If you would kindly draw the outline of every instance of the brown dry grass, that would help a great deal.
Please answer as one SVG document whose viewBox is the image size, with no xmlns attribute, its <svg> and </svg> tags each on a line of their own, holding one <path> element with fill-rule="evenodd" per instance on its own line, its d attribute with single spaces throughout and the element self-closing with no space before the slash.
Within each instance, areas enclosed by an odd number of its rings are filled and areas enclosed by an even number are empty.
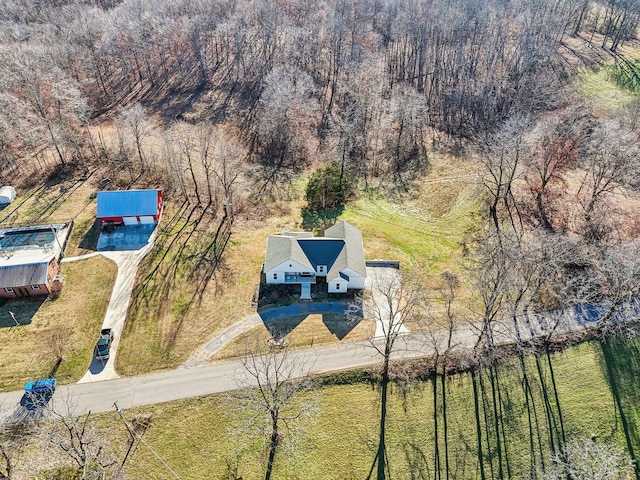
<svg viewBox="0 0 640 480">
<path fill-rule="evenodd" d="M 63 383 L 76 382 L 84 373 L 90 364 L 94 346 L 109 300 L 117 271 L 115 264 L 106 258 L 100 256 L 76 262 L 63 263 L 62 274 L 65 279 L 65 285 L 58 300 L 11 300 L 0 306 L 0 324 L 5 328 L 0 328 L 0 392 L 21 388 L 27 381 L 49 375 L 57 359 L 48 346 L 53 335 L 61 331 L 68 333 L 63 355 L 64 359 L 56 374 L 56 378 Z M 14 312 L 17 320 L 23 325 L 15 327 L 8 311 Z"/>
<path fill-rule="evenodd" d="M 297 214 L 298 209 L 282 205 L 275 205 L 281 216 L 265 218 L 239 219 L 233 224 L 233 232 L 224 254 L 224 264 L 204 289 L 201 303 L 188 305 L 194 286 L 186 282 L 178 282 L 177 288 L 162 300 L 167 306 L 159 309 L 156 301 L 153 305 L 132 305 L 118 356 L 118 371 L 126 375 L 132 375 L 156 369 L 174 368 L 188 358 L 195 349 L 232 324 L 254 313 L 256 309 L 250 305 L 258 280 L 266 244 L 265 240 L 269 234 L 297 228 L 300 220 Z M 141 269 L 138 275 L 138 281 L 144 278 L 153 264 L 149 263 Z M 176 210 L 176 205 L 169 204 L 165 216 L 168 220 Z"/>
<path fill-rule="evenodd" d="M 117 369 L 123 375 L 133 375 L 156 370 L 174 368 L 186 360 L 199 347 L 236 322 L 256 312 L 251 301 L 259 279 L 260 266 L 263 261 L 267 236 L 278 232 L 300 230 L 302 221 L 301 208 L 305 205 L 302 200 L 254 206 L 252 211 L 237 216 L 230 241 L 224 254 L 224 264 L 204 289 L 201 304 L 189 303 L 195 287 L 186 281 L 178 281 L 166 296 L 132 305 L 120 348 Z M 422 269 L 429 285 L 439 288 L 441 271 L 451 269 L 462 274 L 463 250 L 461 246 L 467 234 L 476 228 L 475 212 L 478 207 L 475 164 L 448 158 L 434 159 L 432 172 L 424 181 L 418 182 L 414 196 L 395 199 L 363 197 L 348 206 L 341 216 L 363 230 L 366 258 L 385 258 L 402 260 L 403 268 Z M 290 346 L 302 347 L 314 344 L 358 340 L 369 338 L 374 328 L 373 322 L 363 322 L 341 340 L 330 332 L 318 316 L 310 316 L 292 330 L 285 339 Z M 244 348 L 244 337 L 240 337 L 218 354 L 216 358 L 227 358 L 241 353 Z M 149 262 L 140 270 L 138 280 L 142 281 L 163 252 L 150 253 Z M 161 228 L 167 229 L 171 218 L 179 210 L 177 205 L 169 204 Z M 266 342 L 268 331 L 262 326 L 249 333 L 262 335 Z M 179 227 L 175 226 L 166 236 L 176 235 Z M 194 243 L 191 250 L 198 250 Z"/>
</svg>

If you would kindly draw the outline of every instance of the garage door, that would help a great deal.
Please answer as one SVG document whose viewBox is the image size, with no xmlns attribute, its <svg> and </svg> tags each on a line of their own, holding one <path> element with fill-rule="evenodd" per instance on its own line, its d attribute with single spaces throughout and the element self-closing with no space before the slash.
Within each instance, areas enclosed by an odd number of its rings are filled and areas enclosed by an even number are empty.
<svg viewBox="0 0 640 480">
<path fill-rule="evenodd" d="M 141 216 L 140 219 L 140 223 L 143 224 L 154 224 L 155 222 L 154 217 L 152 216 Z"/>
<path fill-rule="evenodd" d="M 137 217 L 125 217 L 123 218 L 124 222 L 124 225 L 138 225 L 138 222 Z"/>
</svg>

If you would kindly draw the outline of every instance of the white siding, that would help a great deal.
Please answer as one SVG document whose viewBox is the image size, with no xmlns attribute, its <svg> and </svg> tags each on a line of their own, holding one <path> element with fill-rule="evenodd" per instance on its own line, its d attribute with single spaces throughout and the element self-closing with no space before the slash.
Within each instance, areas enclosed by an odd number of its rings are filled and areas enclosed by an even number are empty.
<svg viewBox="0 0 640 480">
<path fill-rule="evenodd" d="M 359 276 L 350 276 L 349 279 L 349 288 L 354 289 L 363 289 L 365 284 L 365 277 Z"/>
<path fill-rule="evenodd" d="M 284 283 L 285 279 L 285 273 L 301 273 L 308 272 L 313 274 L 313 269 L 292 260 L 289 260 L 265 272 L 266 283 L 271 284 L 277 284 Z"/>
<path fill-rule="evenodd" d="M 328 293 L 343 293 L 347 292 L 348 282 L 342 278 L 338 277 L 338 278 L 331 280 L 328 284 Z"/>
</svg>

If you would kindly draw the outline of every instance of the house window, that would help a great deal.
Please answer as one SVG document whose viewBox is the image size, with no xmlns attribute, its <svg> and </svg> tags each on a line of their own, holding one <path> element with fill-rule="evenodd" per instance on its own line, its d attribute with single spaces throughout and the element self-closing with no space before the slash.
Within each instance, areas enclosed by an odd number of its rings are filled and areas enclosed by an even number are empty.
<svg viewBox="0 0 640 480">
<path fill-rule="evenodd" d="M 336 289 L 339 290 L 340 289 L 340 285 L 338 282 L 336 285 Z"/>
<path fill-rule="evenodd" d="M 321 265 L 320 267 L 319 265 L 319 273 L 324 273 L 325 271 L 325 266 Z"/>
<path fill-rule="evenodd" d="M 40 289 L 40 285 L 31 285 L 32 290 L 38 290 Z"/>
<path fill-rule="evenodd" d="M 273 279 L 277 279 L 278 278 L 278 274 L 276 273 L 273 274 Z"/>
<path fill-rule="evenodd" d="M 5 292 L 10 293 L 14 292 L 13 291 L 13 288 L 9 287 L 6 287 L 4 288 Z"/>
</svg>

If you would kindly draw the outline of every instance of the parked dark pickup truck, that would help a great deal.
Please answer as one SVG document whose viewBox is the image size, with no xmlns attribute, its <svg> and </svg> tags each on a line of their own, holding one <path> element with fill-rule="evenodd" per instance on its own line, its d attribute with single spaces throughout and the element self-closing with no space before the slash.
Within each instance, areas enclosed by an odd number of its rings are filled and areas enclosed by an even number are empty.
<svg viewBox="0 0 640 480">
<path fill-rule="evenodd" d="M 109 358 L 109 352 L 111 343 L 113 339 L 113 332 L 110 328 L 106 328 L 101 330 L 99 338 L 96 345 L 96 358 L 101 360 L 105 360 Z"/>
</svg>

